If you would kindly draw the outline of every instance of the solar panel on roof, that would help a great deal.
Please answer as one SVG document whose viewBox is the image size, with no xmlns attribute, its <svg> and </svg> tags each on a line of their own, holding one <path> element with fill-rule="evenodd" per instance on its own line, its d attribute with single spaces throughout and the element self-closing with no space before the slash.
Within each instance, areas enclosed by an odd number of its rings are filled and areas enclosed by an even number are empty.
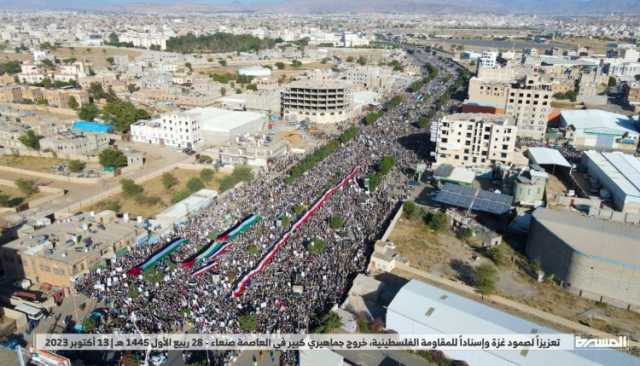
<svg viewBox="0 0 640 366">
<path fill-rule="evenodd" d="M 468 209 L 500 215 L 510 211 L 513 200 L 512 196 L 486 191 L 469 187 L 460 186 L 448 183 L 443 186 L 434 199 L 435 202 L 465 209 Z"/>
</svg>

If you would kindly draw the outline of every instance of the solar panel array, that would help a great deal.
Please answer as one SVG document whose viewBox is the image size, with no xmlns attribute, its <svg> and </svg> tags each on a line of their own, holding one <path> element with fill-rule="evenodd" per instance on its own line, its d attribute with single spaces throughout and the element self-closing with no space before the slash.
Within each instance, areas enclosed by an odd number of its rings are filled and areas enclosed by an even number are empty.
<svg viewBox="0 0 640 366">
<path fill-rule="evenodd" d="M 449 183 L 446 183 L 435 197 L 434 201 L 439 203 L 467 209 L 499 215 L 509 212 L 513 201 L 513 197 L 509 195 L 495 193 L 470 187 L 461 186 Z"/>
</svg>

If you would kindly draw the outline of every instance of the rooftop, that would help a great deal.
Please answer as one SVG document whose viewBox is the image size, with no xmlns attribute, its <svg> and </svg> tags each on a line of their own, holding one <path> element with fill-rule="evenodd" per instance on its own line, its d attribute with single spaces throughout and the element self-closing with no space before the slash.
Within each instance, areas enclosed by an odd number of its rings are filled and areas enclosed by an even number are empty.
<svg viewBox="0 0 640 366">
<path fill-rule="evenodd" d="M 402 287 L 389 306 L 388 311 L 404 318 L 422 333 L 449 334 L 465 333 L 470 334 L 529 334 L 533 333 L 548 334 L 558 333 L 558 331 L 543 326 L 456 294 L 416 280 L 412 280 Z M 625 353 L 608 350 L 583 350 L 573 351 L 538 352 L 502 351 L 445 351 L 449 357 L 466 360 L 470 365 L 543 365 L 547 364 L 560 365 L 637 365 L 638 359 Z M 405 329 L 395 329 L 402 333 Z"/>
<path fill-rule="evenodd" d="M 527 155 L 535 164 L 542 165 L 556 165 L 570 168 L 571 165 L 558 150 L 546 147 L 530 147 L 527 151 Z"/>
<path fill-rule="evenodd" d="M 635 121 L 631 118 L 627 116 L 602 110 L 590 109 L 584 110 L 565 110 L 561 111 L 561 118 L 567 126 L 572 125 L 579 131 L 589 134 L 599 134 L 622 135 L 626 133 L 630 135 L 639 135 Z"/>
<path fill-rule="evenodd" d="M 481 123 L 479 122 L 488 123 L 492 123 L 500 125 L 510 125 L 510 120 L 508 116 L 502 115 L 498 115 L 486 113 L 456 113 L 454 114 L 448 115 L 443 118 L 443 121 L 449 121 L 447 122 L 456 121 L 472 122 Z"/>
<path fill-rule="evenodd" d="M 533 213 L 534 219 L 543 225 L 555 235 L 572 247 L 575 251 L 592 258 L 634 268 L 640 270 L 640 246 L 637 241 L 640 236 L 640 228 L 636 226 L 599 219 L 564 210 L 554 210 L 546 208 L 538 208 Z"/>
<path fill-rule="evenodd" d="M 221 131 L 226 132 L 247 124 L 252 123 L 258 120 L 264 120 L 266 123 L 266 114 L 258 112 L 239 111 L 235 111 L 211 107 L 204 108 L 196 108 L 185 111 L 184 114 L 196 120 L 200 121 L 202 130 L 207 131 Z"/>
<path fill-rule="evenodd" d="M 124 220 L 117 219 L 111 222 L 104 220 L 99 224 L 99 217 L 106 217 L 104 212 L 92 216 L 88 213 L 71 217 L 36 230 L 33 234 L 26 238 L 20 238 L 8 243 L 3 247 L 17 250 L 25 254 L 45 257 L 67 263 L 76 263 L 87 257 L 93 256 L 96 251 L 136 234 L 138 227 L 135 221 L 124 222 Z"/>
<path fill-rule="evenodd" d="M 621 152 L 599 152 L 591 150 L 585 152 L 585 155 L 599 167 L 626 195 L 640 198 L 640 160 L 634 156 L 629 154 L 625 154 Z"/>
<path fill-rule="evenodd" d="M 348 89 L 350 86 L 346 83 L 334 80 L 301 80 L 299 81 L 295 81 L 289 84 L 288 87 L 290 89 L 294 88 L 317 89 Z"/>
</svg>

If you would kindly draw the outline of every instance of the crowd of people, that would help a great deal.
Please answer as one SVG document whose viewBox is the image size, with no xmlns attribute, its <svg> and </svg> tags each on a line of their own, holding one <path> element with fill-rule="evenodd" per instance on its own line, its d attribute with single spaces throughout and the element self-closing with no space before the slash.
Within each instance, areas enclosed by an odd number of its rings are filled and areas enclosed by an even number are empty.
<svg viewBox="0 0 640 366">
<path fill-rule="evenodd" d="M 137 247 L 105 268 L 92 272 L 77 280 L 76 286 L 79 291 L 93 297 L 110 309 L 109 321 L 98 325 L 96 332 L 156 333 L 161 332 L 238 333 L 250 331 L 265 333 L 306 333 L 318 324 L 316 319 L 345 297 L 354 276 L 366 270 L 372 246 L 401 196 L 408 191 L 408 181 L 412 178 L 401 172 L 412 171 L 420 160 L 416 153 L 399 142 L 402 137 L 419 132 L 413 120 L 428 103 L 418 104 L 414 94 L 406 93 L 402 104 L 387 112 L 371 126 L 359 125 L 359 134 L 293 182 L 287 182 L 287 172 L 281 170 L 296 162 L 289 157 L 275 163 L 277 167 L 258 177 L 254 183 L 245 184 L 223 194 L 210 206 L 192 215 L 187 222 L 162 235 L 159 244 Z M 348 174 L 355 167 L 359 168 L 359 178 L 331 196 L 322 208 L 296 232 L 265 269 L 252 279 L 242 295 L 236 298 L 230 295 L 240 278 L 253 269 L 261 258 L 291 225 L 301 215 L 327 190 Z M 263 218 L 249 230 L 233 240 L 231 249 L 216 259 L 217 267 L 202 276 L 194 277 L 191 270 L 181 268 L 180 263 L 196 253 L 217 234 L 225 231 L 251 213 Z M 126 276 L 127 270 L 143 261 L 173 238 L 187 238 L 188 243 L 158 264 L 151 275 L 145 274 L 131 278 Z M 373 171 L 384 156 L 393 156 L 396 166 L 375 191 L 369 192 L 362 185 L 363 178 Z M 246 316 L 255 318 L 255 329 L 243 328 L 241 319 Z M 320 241 L 326 243 L 322 251 L 310 251 L 308 246 Z M 441 76 L 431 82 L 440 84 L 448 82 Z M 338 217 L 341 226 L 331 225 L 332 219 Z"/>
</svg>

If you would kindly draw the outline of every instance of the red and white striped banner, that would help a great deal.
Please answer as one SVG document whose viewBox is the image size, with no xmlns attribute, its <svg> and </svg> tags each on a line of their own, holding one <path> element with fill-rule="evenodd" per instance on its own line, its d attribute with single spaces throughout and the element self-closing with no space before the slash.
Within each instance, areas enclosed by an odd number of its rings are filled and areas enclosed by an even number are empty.
<svg viewBox="0 0 640 366">
<path fill-rule="evenodd" d="M 232 293 L 233 298 L 241 296 L 245 288 L 253 277 L 263 270 L 268 265 L 278 252 L 286 243 L 290 239 L 291 235 L 313 216 L 318 209 L 330 198 L 333 193 L 342 188 L 352 180 L 354 179 L 358 171 L 358 167 L 354 167 L 349 175 L 345 177 L 335 186 L 326 191 L 303 216 L 294 223 L 289 231 L 288 231 L 279 239 L 262 259 L 255 268 L 245 275 L 238 283 L 235 289 Z"/>
</svg>

